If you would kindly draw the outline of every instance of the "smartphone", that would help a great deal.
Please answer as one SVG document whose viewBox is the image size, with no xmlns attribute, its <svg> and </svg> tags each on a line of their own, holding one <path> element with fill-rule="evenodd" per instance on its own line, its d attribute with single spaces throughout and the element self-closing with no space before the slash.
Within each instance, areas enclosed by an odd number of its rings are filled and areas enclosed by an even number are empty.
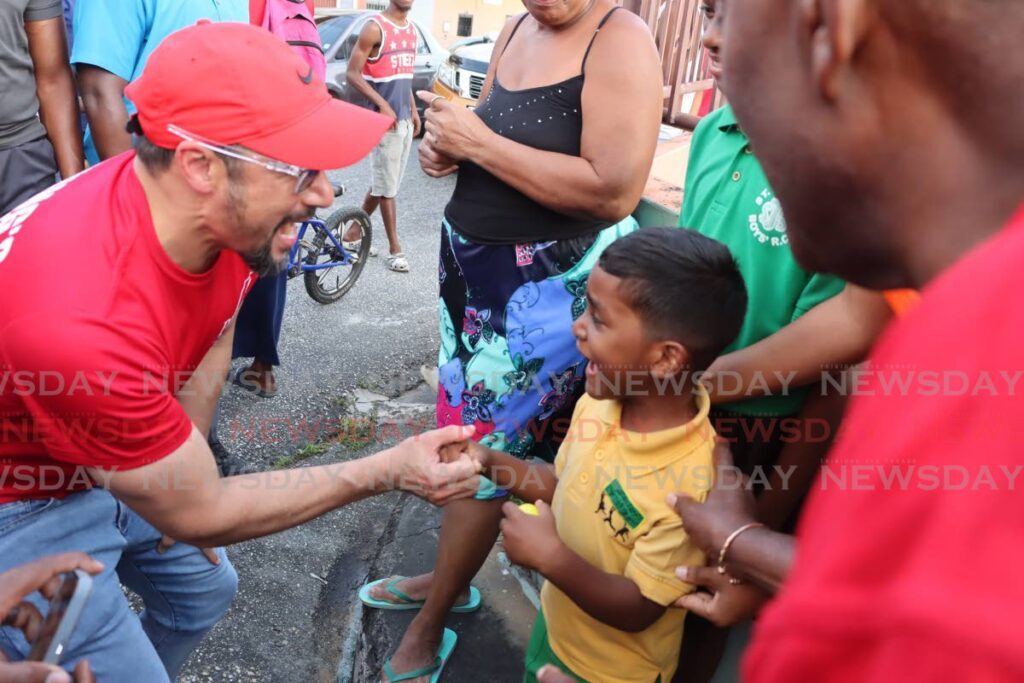
<svg viewBox="0 0 1024 683">
<path fill-rule="evenodd" d="M 93 580 L 90 575 L 81 570 L 61 574 L 61 583 L 56 593 L 50 602 L 48 611 L 38 637 L 33 643 L 27 657 L 28 661 L 37 661 L 58 666 L 69 640 L 81 616 L 92 589 Z"/>
</svg>

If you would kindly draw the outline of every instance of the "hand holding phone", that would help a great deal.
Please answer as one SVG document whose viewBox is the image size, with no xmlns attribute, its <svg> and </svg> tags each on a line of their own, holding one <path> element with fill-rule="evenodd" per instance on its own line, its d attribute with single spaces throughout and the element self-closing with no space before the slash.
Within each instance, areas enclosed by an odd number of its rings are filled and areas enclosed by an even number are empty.
<svg viewBox="0 0 1024 683">
<path fill-rule="evenodd" d="M 43 558 L 0 574 L 0 615 L 3 625 L 20 628 L 29 640 L 44 650 L 42 657 L 60 657 L 60 653 L 54 654 L 58 648 L 62 651 L 74 625 L 67 618 L 73 605 L 84 605 L 92 575 L 100 573 L 104 566 L 82 553 L 68 553 Z M 53 683 L 72 680 L 68 674 L 53 664 L 30 662 L 8 663 L 0 653 L 0 680 L 49 681 Z M 54 625 L 44 647 L 40 640 L 41 632 L 48 630 L 47 623 L 33 604 L 23 599 L 37 591 L 44 597 L 51 600 L 49 615 L 54 618 Z M 87 663 L 82 662 L 75 668 L 75 683 L 90 683 L 94 680 Z M 83 569 L 71 582 L 65 574 Z M 75 607 L 76 617 L 81 615 L 81 607 Z M 63 623 L 67 635 L 60 635 Z M 64 605 L 55 612 L 54 605 Z"/>
<path fill-rule="evenodd" d="M 80 618 L 92 589 L 92 577 L 80 569 L 59 574 L 60 582 L 51 599 L 47 615 L 37 629 L 27 659 L 55 665 L 59 664 L 72 634 Z"/>
</svg>

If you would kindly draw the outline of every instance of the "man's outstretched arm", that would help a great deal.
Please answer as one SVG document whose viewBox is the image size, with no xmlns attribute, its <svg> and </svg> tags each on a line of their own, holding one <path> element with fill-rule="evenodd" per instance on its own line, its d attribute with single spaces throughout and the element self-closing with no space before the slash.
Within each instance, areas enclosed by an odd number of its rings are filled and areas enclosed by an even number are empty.
<svg viewBox="0 0 1024 683">
<path fill-rule="evenodd" d="M 165 535 L 201 547 L 221 546 L 259 537 L 294 527 L 339 507 L 382 492 L 399 489 L 411 492 L 439 505 L 475 494 L 479 464 L 463 449 L 442 459 L 441 451 L 447 446 L 464 442 L 473 434 L 473 427 L 449 427 L 410 438 L 396 446 L 358 460 L 316 467 L 257 473 L 221 479 L 204 436 L 195 427 L 184 445 L 156 463 L 124 472 L 90 468 L 91 476 Z"/>
</svg>

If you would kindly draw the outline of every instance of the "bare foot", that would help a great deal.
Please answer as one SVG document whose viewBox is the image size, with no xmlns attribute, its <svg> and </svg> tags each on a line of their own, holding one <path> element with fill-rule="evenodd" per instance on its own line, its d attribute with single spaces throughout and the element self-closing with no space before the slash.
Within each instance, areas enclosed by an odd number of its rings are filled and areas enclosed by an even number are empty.
<svg viewBox="0 0 1024 683">
<path fill-rule="evenodd" d="M 432 665 L 440 648 L 444 631 L 443 623 L 433 627 L 427 627 L 419 628 L 415 620 L 408 629 L 398 647 L 391 658 L 391 671 L 397 675 Z M 429 683 L 431 674 L 414 679 L 414 683 Z M 387 683 L 387 677 L 382 674 L 381 681 Z"/>
<path fill-rule="evenodd" d="M 362 232 L 358 222 L 352 221 L 343 236 L 343 241 L 351 242 L 361 240 Z"/>
<path fill-rule="evenodd" d="M 406 578 L 394 585 L 396 589 L 404 593 L 417 602 L 426 600 L 433 580 L 433 572 L 425 574 Z M 379 582 L 369 590 L 369 595 L 376 600 L 396 604 L 403 604 L 404 601 L 387 589 L 387 585 L 399 577 L 393 576 Z M 458 595 L 455 605 L 461 605 L 468 601 L 469 593 L 468 589 Z"/>
</svg>

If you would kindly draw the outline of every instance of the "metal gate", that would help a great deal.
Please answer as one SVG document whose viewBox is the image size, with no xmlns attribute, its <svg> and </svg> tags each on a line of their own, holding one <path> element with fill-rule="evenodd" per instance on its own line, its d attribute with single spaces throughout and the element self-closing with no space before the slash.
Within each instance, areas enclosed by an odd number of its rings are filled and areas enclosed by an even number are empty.
<svg viewBox="0 0 1024 683">
<path fill-rule="evenodd" d="M 663 117 L 666 122 L 678 124 L 688 116 L 702 115 L 724 104 L 724 98 L 708 73 L 708 57 L 702 43 L 703 17 L 700 11 L 702 0 L 616 0 L 624 7 L 639 15 L 646 22 L 654 37 L 662 63 L 664 104 Z"/>
</svg>

